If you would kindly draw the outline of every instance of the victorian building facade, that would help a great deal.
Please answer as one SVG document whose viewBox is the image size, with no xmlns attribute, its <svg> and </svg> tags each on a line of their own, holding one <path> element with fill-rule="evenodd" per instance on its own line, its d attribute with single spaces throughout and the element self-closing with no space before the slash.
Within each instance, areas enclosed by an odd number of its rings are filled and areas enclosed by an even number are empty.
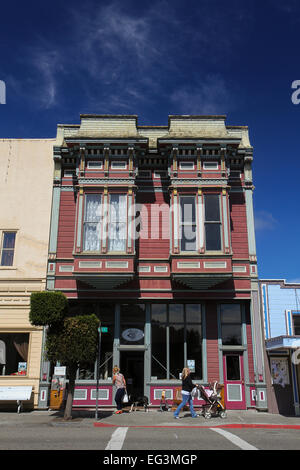
<svg viewBox="0 0 300 470">
<path fill-rule="evenodd" d="M 113 405 L 112 366 L 119 365 L 127 380 L 128 388 L 137 393 L 147 395 L 152 405 L 159 405 L 162 391 L 171 402 L 176 388 L 180 385 L 180 373 L 186 364 L 191 368 L 193 380 L 206 385 L 215 379 L 223 384 L 227 409 L 267 408 L 262 330 L 261 326 L 252 198 L 253 191 L 252 172 L 253 149 L 250 143 L 247 127 L 226 125 L 226 116 L 170 116 L 167 126 L 140 126 L 136 116 L 112 115 L 82 115 L 79 125 L 58 125 L 56 141 L 53 148 L 54 169 L 53 192 L 46 289 L 63 291 L 68 298 L 71 311 L 75 313 L 97 313 L 103 327 L 100 363 L 100 406 Z M 96 403 L 96 364 L 81 364 L 78 372 L 74 406 L 89 407 Z M 40 406 L 46 403 L 49 390 L 50 365 L 43 361 L 40 386 Z"/>
</svg>

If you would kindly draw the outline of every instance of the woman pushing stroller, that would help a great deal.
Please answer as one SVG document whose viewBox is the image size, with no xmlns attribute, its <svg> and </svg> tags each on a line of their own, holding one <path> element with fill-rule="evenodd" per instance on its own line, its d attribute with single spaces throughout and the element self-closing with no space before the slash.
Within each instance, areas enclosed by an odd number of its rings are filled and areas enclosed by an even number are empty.
<svg viewBox="0 0 300 470">
<path fill-rule="evenodd" d="M 175 419 L 179 419 L 179 414 L 181 409 L 188 404 L 189 404 L 190 411 L 192 416 L 192 418 L 197 418 L 198 416 L 195 411 L 193 405 L 193 401 L 191 393 L 193 389 L 194 388 L 199 386 L 195 384 L 193 384 L 191 377 L 191 372 L 189 368 L 184 368 L 182 372 L 182 402 L 177 408 L 174 413 L 174 417 Z"/>
</svg>

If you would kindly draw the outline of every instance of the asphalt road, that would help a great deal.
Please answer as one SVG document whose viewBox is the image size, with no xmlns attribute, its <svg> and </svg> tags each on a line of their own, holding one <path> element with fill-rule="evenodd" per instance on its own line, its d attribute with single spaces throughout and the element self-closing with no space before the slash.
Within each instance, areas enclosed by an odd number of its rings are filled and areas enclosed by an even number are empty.
<svg viewBox="0 0 300 470">
<path fill-rule="evenodd" d="M 81 419 L 66 423 L 52 419 L 37 419 L 33 421 L 20 418 L 14 416 L 14 419 L 4 418 L 0 420 L 0 451 L 22 451 L 26 450 L 35 451 L 41 450 L 54 451 L 66 450 L 75 451 L 127 451 L 139 452 L 144 451 L 167 451 L 173 453 L 175 457 L 177 451 L 203 451 L 266 450 L 270 451 L 279 450 L 300 450 L 300 429 L 276 428 L 248 428 L 214 427 L 212 421 L 207 422 L 207 427 L 195 426 L 194 421 L 189 419 L 185 423 L 193 421 L 192 427 L 182 426 L 183 420 L 178 422 L 170 421 L 170 426 L 148 427 L 120 426 L 116 425 L 112 426 L 106 424 L 102 427 L 96 427 L 93 419 Z"/>
</svg>

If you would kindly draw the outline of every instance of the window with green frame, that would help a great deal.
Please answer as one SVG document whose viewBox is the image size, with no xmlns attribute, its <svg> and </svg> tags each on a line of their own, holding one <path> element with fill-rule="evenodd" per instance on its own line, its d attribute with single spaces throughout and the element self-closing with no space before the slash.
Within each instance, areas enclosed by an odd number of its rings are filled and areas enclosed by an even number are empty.
<svg viewBox="0 0 300 470">
<path fill-rule="evenodd" d="M 203 378 L 202 358 L 202 325 L 201 304 L 152 304 L 151 331 L 151 346 L 152 350 L 151 371 L 151 377 L 159 379 L 179 379 L 179 375 L 187 364 L 188 359 L 194 361 L 195 369 L 192 373 L 193 379 L 200 380 Z"/>
<path fill-rule="evenodd" d="M 237 346 L 242 345 L 242 319 L 241 304 L 223 304 L 220 306 L 221 310 L 221 324 L 222 344 L 224 345 Z"/>
</svg>

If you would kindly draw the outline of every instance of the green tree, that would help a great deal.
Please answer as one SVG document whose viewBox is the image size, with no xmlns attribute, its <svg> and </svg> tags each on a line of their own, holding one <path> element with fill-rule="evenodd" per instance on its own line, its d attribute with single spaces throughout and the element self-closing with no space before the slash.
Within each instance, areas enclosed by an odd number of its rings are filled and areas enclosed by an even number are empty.
<svg viewBox="0 0 300 470">
<path fill-rule="evenodd" d="M 95 314 L 87 315 L 68 316 L 68 302 L 66 297 L 61 292 L 43 292 L 31 294 L 31 299 L 30 322 L 36 326 L 48 326 L 45 348 L 46 356 L 48 360 L 55 363 L 58 362 L 66 366 L 69 381 L 66 405 L 64 415 L 64 419 L 72 419 L 72 407 L 74 395 L 76 372 L 80 363 L 90 363 L 96 360 L 97 352 L 99 320 Z"/>
</svg>

